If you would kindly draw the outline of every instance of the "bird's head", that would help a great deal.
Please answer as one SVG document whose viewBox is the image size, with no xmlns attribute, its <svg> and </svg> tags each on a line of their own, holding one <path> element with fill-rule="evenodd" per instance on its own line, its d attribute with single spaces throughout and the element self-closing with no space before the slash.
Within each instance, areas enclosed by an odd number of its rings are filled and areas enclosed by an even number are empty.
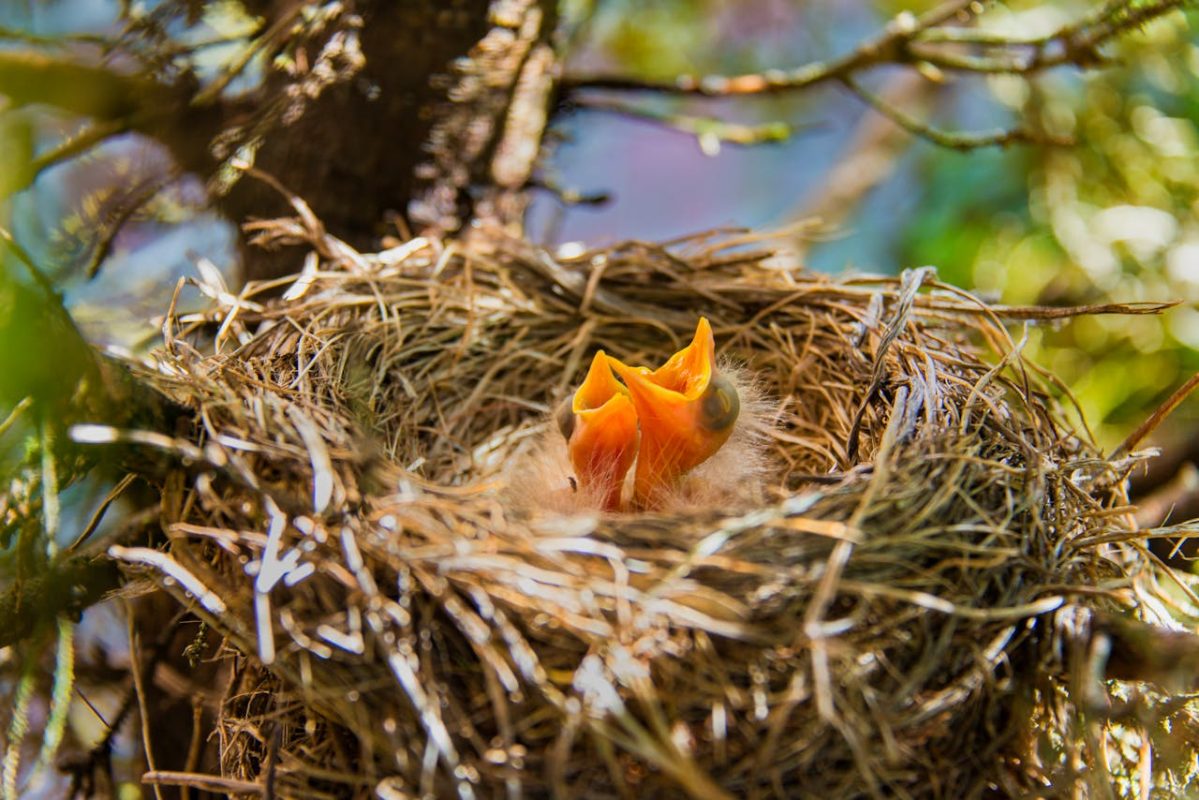
<svg viewBox="0 0 1199 800">
<path fill-rule="evenodd" d="M 567 441 L 568 452 L 582 491 L 595 494 L 606 511 L 620 508 L 620 496 L 625 477 L 637 454 L 638 430 L 637 414 L 627 389 L 614 378 L 607 356 L 601 349 L 595 356 L 585 379 L 569 401 L 560 407 L 556 416 L 558 426 Z"/>
<path fill-rule="evenodd" d="M 660 369 L 651 371 L 643 367 L 631 367 L 611 357 L 607 360 L 624 382 L 640 425 L 641 440 L 634 486 L 634 501 L 641 507 L 653 507 L 678 486 L 681 477 L 713 455 L 729 439 L 740 411 L 740 399 L 734 384 L 717 370 L 712 329 L 706 318 L 701 318 L 691 344 L 674 354 Z"/>
</svg>

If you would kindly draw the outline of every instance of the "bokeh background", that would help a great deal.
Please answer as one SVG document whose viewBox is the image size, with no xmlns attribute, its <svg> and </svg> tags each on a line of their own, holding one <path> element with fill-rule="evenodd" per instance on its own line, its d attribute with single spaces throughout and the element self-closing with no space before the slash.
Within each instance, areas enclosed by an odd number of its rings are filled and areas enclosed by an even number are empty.
<svg viewBox="0 0 1199 800">
<path fill-rule="evenodd" d="M 1056 69 L 1035 77 L 917 74 L 910 70 L 877 69 L 864 78 L 869 88 L 914 115 L 947 130 L 984 130 L 1034 117 L 1048 131 L 1077 140 L 1072 148 L 1028 144 L 955 152 L 905 132 L 836 84 L 769 96 L 714 99 L 588 91 L 558 111 L 528 222 L 529 237 L 550 247 L 571 250 L 628 239 L 666 240 L 720 226 L 791 230 L 784 254 L 822 272 L 896 273 L 907 268 L 933 264 L 943 279 L 998 303 L 1060 305 L 1176 299 L 1180 304 L 1162 316 L 1098 316 L 1026 328 L 1025 355 L 1061 378 L 1102 448 L 1110 451 L 1199 366 L 1199 11 L 1174 12 L 1105 47 L 1113 63 L 1094 70 Z M 0 223 L 50 278 L 88 338 L 102 346 L 134 352 L 155 345 L 158 323 L 180 278 L 219 271 L 232 286 L 239 276 L 236 226 L 206 207 L 201 181 L 176 170 L 163 146 L 129 133 L 29 173 L 87 121 L 38 104 L 5 109 L 0 99 Z M 901 12 L 921 13 L 935 3 L 811 0 L 564 0 L 569 74 L 625 74 L 663 80 L 679 74 L 735 74 L 789 67 L 846 53 Z M 120 5 L 110 0 L 0 0 L 0 49 L 36 45 L 67 53 L 118 33 Z M 169 31 L 201 74 L 215 73 L 239 55 L 255 24 L 236 0 L 201 3 L 196 23 Z M 992 7 L 980 23 L 993 32 L 1033 37 L 1093 11 L 1099 4 L 1077 0 L 1015 0 Z M 79 656 L 119 673 L 129 666 L 124 627 L 111 605 L 90 610 L 73 636 Z M 101 683 L 80 687 L 81 702 L 71 704 L 70 735 L 82 743 L 99 740 L 122 701 L 122 690 Z M 1153 439 L 1177 461 L 1199 457 L 1199 403 L 1190 400 L 1174 413 Z M 69 540 L 110 487 L 85 480 L 65 498 L 63 536 Z M 28 796 L 61 796 L 62 778 L 42 764 L 39 777 L 24 783 Z M 133 773 L 139 742 L 127 735 L 116 739 L 115 757 Z M 55 341 L 22 342 L 32 360 L 54 359 Z M 0 437 L 0 459 L 19 459 L 25 446 L 19 436 Z M 254 60 L 230 90 L 251 89 L 265 67 Z M 33 703 L 30 726 L 43 725 L 46 705 Z M 190 286 L 180 295 L 183 307 L 203 300 Z M 0 668 L 15 660 L 0 648 Z M 140 797 L 132 782 L 121 790 Z"/>
</svg>

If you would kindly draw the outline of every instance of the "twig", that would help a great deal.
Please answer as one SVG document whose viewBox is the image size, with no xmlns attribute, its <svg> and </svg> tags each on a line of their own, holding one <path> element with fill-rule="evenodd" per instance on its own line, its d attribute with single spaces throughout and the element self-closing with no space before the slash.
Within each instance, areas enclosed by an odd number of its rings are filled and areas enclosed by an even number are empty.
<svg viewBox="0 0 1199 800">
<path fill-rule="evenodd" d="M 568 206 L 596 206 L 608 203 L 611 199 L 610 193 L 601 191 L 597 192 L 584 192 L 577 189 L 562 186 L 557 180 L 546 177 L 532 180 L 528 183 L 528 188 L 541 190 L 550 194 L 562 204 Z"/>
<path fill-rule="evenodd" d="M 918 18 L 905 11 L 894 18 L 879 36 L 866 41 L 845 57 L 812 62 L 791 70 L 776 69 L 734 76 L 705 76 L 681 75 L 670 81 L 613 76 L 565 76 L 561 87 L 568 92 L 582 88 L 698 95 L 712 97 L 797 91 L 829 80 L 843 80 L 862 71 L 887 64 L 910 65 L 929 64 L 943 69 L 984 74 L 1004 73 L 1029 74 L 1068 64 L 1085 68 L 1103 64 L 1108 60 L 1097 49 L 1114 37 L 1145 24 L 1185 5 L 1185 0 L 1160 0 L 1137 7 L 1132 0 L 1114 0 L 1095 12 L 1044 36 L 1026 37 L 941 25 L 959 16 L 978 16 L 986 9 L 978 2 L 947 2 Z M 1005 51 L 989 55 L 957 53 L 937 46 L 943 44 L 952 46 L 969 45 Z"/>
<path fill-rule="evenodd" d="M 112 503 L 117 500 L 138 476 L 133 473 L 128 473 L 111 489 L 93 513 L 88 522 L 78 536 L 66 549 L 66 553 L 71 554 L 96 530 Z"/>
<path fill-rule="evenodd" d="M 1163 403 L 1114 450 L 1108 460 L 1114 460 L 1135 448 L 1144 438 L 1154 431 L 1167 416 L 1171 413 L 1199 386 L 1199 373 L 1196 373 L 1180 387 Z"/>
<path fill-rule="evenodd" d="M 1099 66 L 1108 60 L 1096 51 L 1069 50 L 1065 49 L 1048 56 L 1038 49 L 1031 57 L 1023 57 L 1013 54 L 1005 54 L 997 56 L 987 56 L 950 52 L 940 48 L 932 49 L 914 43 L 909 50 L 917 61 L 931 64 L 941 69 L 980 74 L 1014 74 L 1027 75 L 1069 63 L 1084 67 Z"/>
<path fill-rule="evenodd" d="M 3 436 L 14 425 L 24 412 L 32 406 L 34 399 L 30 396 L 25 396 L 16 405 L 5 420 L 0 421 L 0 436 Z"/>
<path fill-rule="evenodd" d="M 266 800 L 276 800 L 276 782 L 279 753 L 282 744 L 283 726 L 277 722 L 273 728 L 266 755 L 266 763 L 263 778 L 263 795 Z"/>
<path fill-rule="evenodd" d="M 572 78 L 566 75 L 561 84 L 564 91 L 587 88 L 693 94 L 712 97 L 735 95 L 772 93 L 802 89 L 823 82 L 839 79 L 869 67 L 889 63 L 905 63 L 909 60 L 906 54 L 907 43 L 927 29 L 935 27 L 960 15 L 975 15 L 982 10 L 982 4 L 973 0 L 951 0 L 918 17 L 903 12 L 888 23 L 881 34 L 860 44 L 854 51 L 840 58 L 813 62 L 791 70 L 768 70 L 759 74 L 748 74 L 736 76 L 704 76 L 682 75 L 671 81 L 657 81 L 624 77 L 583 76 Z"/>
<path fill-rule="evenodd" d="M 198 790 L 231 795 L 247 795 L 262 796 L 264 788 L 256 783 L 217 776 L 170 771 L 151 770 L 142 775 L 142 783 L 152 785 L 157 793 L 162 785 L 188 787 Z"/>
<path fill-rule="evenodd" d="M 203 697 L 197 694 L 192 701 L 192 709 L 193 715 L 191 736 L 185 763 L 185 772 L 194 773 L 198 767 L 204 741 L 203 732 Z M 180 800 L 190 800 L 191 788 L 188 784 L 180 787 Z"/>
<path fill-rule="evenodd" d="M 49 277 L 39 268 L 29 253 L 15 239 L 7 228 L 0 227 L 0 239 L 26 268 L 41 290 L 46 294 L 47 300 L 55 303 L 66 313 L 61 304 L 61 299 Z"/>
<path fill-rule="evenodd" d="M 132 126 L 128 117 L 114 120 L 92 122 L 75 134 L 67 137 L 54 147 L 34 159 L 27 173 L 27 186 L 31 183 L 45 170 L 62 162 L 81 154 L 111 137 L 130 130 Z"/>
<path fill-rule="evenodd" d="M 129 642 L 131 663 L 131 670 L 141 718 L 141 728 L 146 761 L 150 771 L 156 771 L 151 741 L 150 718 L 145 695 L 143 669 L 140 657 L 140 641 L 136 630 L 135 617 L 131 603 L 127 601 L 126 606 L 127 626 Z M 153 784 L 156 800 L 162 800 L 162 792 L 157 784 Z"/>
<path fill-rule="evenodd" d="M 1074 142 L 1071 138 L 1035 133 L 1023 127 L 974 132 L 954 132 L 941 130 L 915 118 L 860 85 L 851 77 L 845 76 L 840 79 L 846 87 L 871 107 L 914 135 L 919 136 L 946 148 L 963 151 L 993 146 L 1005 146 L 1016 143 L 1033 143 L 1057 146 L 1071 146 Z"/>
<path fill-rule="evenodd" d="M 1184 505 L 1180 516 L 1184 519 L 1192 515 L 1194 509 L 1188 509 L 1187 505 L 1194 506 L 1199 499 L 1199 470 L 1192 462 L 1185 462 L 1180 466 L 1175 474 L 1170 480 L 1147 496 L 1138 499 L 1134 517 L 1139 528 L 1144 529 L 1165 524 L 1168 519 L 1175 516 L 1179 506 Z M 1165 535 L 1180 541 L 1184 540 L 1187 536 L 1176 530 Z"/>
<path fill-rule="evenodd" d="M 248 42 L 242 51 L 211 83 L 195 96 L 193 104 L 199 107 L 212 104 L 235 78 L 241 74 L 256 54 L 285 33 L 292 24 L 308 6 L 301 2 L 296 2 L 293 7 L 284 13 L 261 35 Z"/>
<path fill-rule="evenodd" d="M 117 212 L 111 220 L 105 220 L 98 239 L 94 246 L 93 252 L 83 272 L 90 279 L 95 277 L 101 265 L 110 254 L 116 238 L 133 216 L 142 209 L 162 190 L 179 178 L 180 172 L 173 170 L 165 175 L 148 178 L 139 186 L 133 187 L 128 194 L 121 199 L 125 202 L 117 208 Z"/>
<path fill-rule="evenodd" d="M 58 422 L 42 417 L 39 426 L 41 459 L 40 459 L 42 514 L 46 553 L 52 559 L 58 552 L 58 540 L 61 518 L 61 510 L 59 492 L 59 468 L 55 452 Z"/>
<path fill-rule="evenodd" d="M 1138 301 L 1127 303 L 1111 303 L 1071 306 L 1007 306 L 999 305 L 991 306 L 990 310 L 1001 318 L 1013 320 L 1033 320 L 1040 321 L 1075 318 L 1080 316 L 1113 315 L 1129 316 L 1134 315 L 1157 315 L 1180 304 L 1182 301 Z"/>
<path fill-rule="evenodd" d="M 598 99 L 580 99 L 576 103 L 582 107 L 619 114 L 663 124 L 673 129 L 696 137 L 705 153 L 710 155 L 719 149 L 719 143 L 726 142 L 741 145 L 752 145 L 787 141 L 801 127 L 780 121 L 751 125 L 729 122 L 711 117 L 675 114 L 632 105 L 618 101 Z"/>
</svg>

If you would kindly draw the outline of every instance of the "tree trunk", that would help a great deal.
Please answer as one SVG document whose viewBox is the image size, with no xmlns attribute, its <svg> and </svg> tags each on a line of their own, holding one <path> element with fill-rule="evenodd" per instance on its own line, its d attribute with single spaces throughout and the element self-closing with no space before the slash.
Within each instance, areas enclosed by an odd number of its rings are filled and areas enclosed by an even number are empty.
<svg viewBox="0 0 1199 800">
<path fill-rule="evenodd" d="M 451 231 L 481 215 L 517 229 L 524 211 L 523 194 L 533 162 L 512 164 L 512 151 L 537 153 L 550 92 L 547 77 L 555 64 L 549 41 L 556 20 L 553 1 L 494 2 L 489 12 L 486 0 L 360 3 L 363 67 L 353 79 L 326 89 L 298 120 L 268 133 L 255 163 L 307 203 L 331 232 L 363 250 L 375 247 L 389 217 L 396 214 L 411 230 Z M 218 205 L 233 220 L 290 213 L 283 198 L 263 182 L 243 179 Z M 261 278 L 298 265 L 247 251 L 247 276 Z M 260 93 L 268 100 L 288 91 L 292 79 L 276 71 Z M 291 10 L 291 3 L 275 3 L 263 12 L 278 18 Z M 539 94 L 523 104 L 513 99 L 532 82 Z"/>
</svg>

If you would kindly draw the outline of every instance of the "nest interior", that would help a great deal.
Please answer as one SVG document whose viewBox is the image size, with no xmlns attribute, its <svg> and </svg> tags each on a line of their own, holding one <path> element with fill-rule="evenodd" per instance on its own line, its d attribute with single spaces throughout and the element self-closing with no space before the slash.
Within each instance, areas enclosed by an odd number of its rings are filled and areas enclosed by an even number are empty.
<svg viewBox="0 0 1199 800">
<path fill-rule="evenodd" d="M 1089 660 L 1070 661 L 1071 637 L 1099 612 L 1147 617 L 1169 600 L 1130 530 L 1122 481 L 1132 462 L 1107 460 L 1065 421 L 1051 380 L 1023 362 L 1004 314 L 916 269 L 894 279 L 835 279 L 772 266 L 768 240 L 728 232 L 664 244 L 627 243 L 565 260 L 494 231 L 454 240 L 415 239 L 378 254 L 359 254 L 301 218 L 260 224 L 264 244 L 302 242 L 312 249 L 297 277 L 233 294 L 213 284 L 209 311 L 169 317 L 165 347 L 137 370 L 172 400 L 197 412 L 195 434 L 171 442 L 124 437 L 179 453 L 182 464 L 163 484 L 169 552 L 117 547 L 112 553 L 194 606 L 246 659 L 218 723 L 224 776 L 259 781 L 273 734 L 272 779 L 279 796 L 598 797 L 1003 796 L 1183 780 L 1193 713 L 1184 703 L 1124 727 L 1078 700 Z M 765 414 L 755 442 L 765 469 L 760 492 L 728 503 L 667 513 L 558 514 L 504 491 L 598 346 L 627 361 L 659 361 L 685 343 L 701 312 L 712 320 L 719 350 L 754 379 Z"/>
</svg>

